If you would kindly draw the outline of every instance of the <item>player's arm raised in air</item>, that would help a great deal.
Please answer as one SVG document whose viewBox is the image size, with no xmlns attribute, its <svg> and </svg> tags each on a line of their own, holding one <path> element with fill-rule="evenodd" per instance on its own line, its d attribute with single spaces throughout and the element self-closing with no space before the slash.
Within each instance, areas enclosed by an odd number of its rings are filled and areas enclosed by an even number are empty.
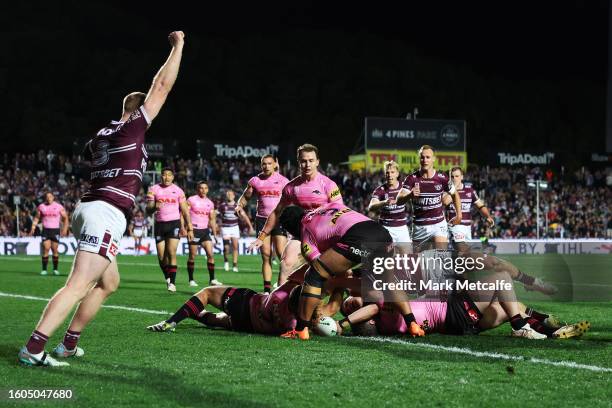
<svg viewBox="0 0 612 408">
<path fill-rule="evenodd" d="M 181 60 L 184 43 L 184 33 L 181 31 L 176 31 L 169 34 L 168 39 L 172 47 L 172 49 L 167 59 L 155 76 L 152 84 L 148 92 L 144 102 L 144 109 L 150 122 L 157 116 L 163 105 L 176 80 L 178 73 Z"/>
<path fill-rule="evenodd" d="M 244 216 L 245 214 L 244 208 L 247 206 L 249 201 L 253 194 L 253 188 L 249 183 L 243 192 L 243 193 L 240 197 L 237 202 L 236 210 L 236 214 L 240 217 Z"/>
</svg>

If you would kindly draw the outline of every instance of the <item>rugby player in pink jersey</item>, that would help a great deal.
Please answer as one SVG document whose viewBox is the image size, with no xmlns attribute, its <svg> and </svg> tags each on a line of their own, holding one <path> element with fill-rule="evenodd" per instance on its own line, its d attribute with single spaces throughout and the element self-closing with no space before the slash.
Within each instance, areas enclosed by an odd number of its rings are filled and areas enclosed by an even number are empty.
<svg viewBox="0 0 612 408">
<path fill-rule="evenodd" d="M 175 279 L 176 281 L 177 265 L 176 254 L 179 241 L 181 236 L 187 235 L 189 242 L 193 241 L 193 228 L 190 218 L 189 210 L 183 190 L 173 183 L 174 173 L 171 168 L 163 168 L 161 174 L 161 182 L 149 188 L 147 195 L 147 212 L 155 215 L 155 236 L 158 261 L 164 275 L 168 291 L 176 292 Z"/>
<path fill-rule="evenodd" d="M 225 271 L 229 270 L 228 256 L 230 251 L 230 244 L 231 244 L 233 260 L 232 272 L 239 272 L 238 265 L 239 240 L 241 235 L 239 223 L 239 219 L 242 219 L 249 229 L 249 234 L 253 234 L 254 230 L 249 218 L 244 211 L 240 212 L 236 210 L 238 205 L 235 199 L 235 193 L 231 190 L 226 190 L 226 200 L 221 203 L 218 207 L 218 211 L 221 219 L 221 234 L 223 241 L 223 245 L 224 267 Z"/>
<path fill-rule="evenodd" d="M 493 256 L 484 257 L 482 253 L 476 251 L 465 242 L 472 240 L 472 217 L 471 213 L 472 207 L 476 207 L 478 211 L 486 220 L 489 227 L 493 227 L 495 223 L 483 201 L 477 195 L 471 184 L 464 182 L 463 170 L 459 167 L 453 167 L 450 172 L 452 181 L 459 196 L 461 201 L 461 209 L 462 213 L 461 224 L 454 225 L 450 227 L 450 235 L 455 249 L 464 257 L 470 256 L 473 258 L 479 257 L 483 258 L 487 268 L 501 271 L 505 271 L 509 273 L 513 280 L 521 282 L 527 291 L 537 291 L 549 295 L 555 294 L 558 290 L 555 286 L 542 280 L 524 273 L 509 262 Z M 447 207 L 447 211 L 449 218 L 453 218 L 456 214 L 454 206 L 450 205 L 452 200 L 447 194 L 443 194 L 443 204 Z"/>
<path fill-rule="evenodd" d="M 297 148 L 297 159 L 300 170 L 300 175 L 291 180 L 283 189 L 280 201 L 269 215 L 257 238 L 249 247 L 250 252 L 262 246 L 265 238 L 270 235 L 272 231 L 279 226 L 279 218 L 284 209 L 290 205 L 295 205 L 307 210 L 311 210 L 331 202 L 337 202 L 342 203 L 342 197 L 337 184 L 324 175 L 318 172 L 319 156 L 317 147 L 310 144 L 304 144 Z M 284 248 L 282 256 L 278 284 L 282 284 L 290 273 L 305 265 L 306 261 L 300 254 L 300 241 L 294 238 Z"/>
<path fill-rule="evenodd" d="M 453 185 L 446 174 L 435 170 L 435 154 L 433 148 L 427 144 L 419 148 L 420 169 L 407 176 L 402 185 L 403 189 L 398 195 L 396 200 L 390 200 L 389 203 L 404 204 L 411 198 L 413 205 L 413 230 L 412 239 L 419 244 L 430 240 L 434 241 L 436 248 L 446 249 L 448 241 L 448 227 L 442 203 L 442 195 L 445 191 L 452 197 L 457 213 L 456 217 L 450 220 L 451 225 L 461 224 L 461 203 L 458 195 Z"/>
<path fill-rule="evenodd" d="M 257 194 L 257 209 L 255 222 L 256 228 L 256 234 L 259 235 L 265 224 L 267 218 L 276 207 L 280 201 L 283 189 L 289 180 L 275 171 L 277 163 L 273 155 L 268 154 L 261 157 L 261 168 L 262 172 L 250 179 L 247 186 L 237 203 L 236 210 L 238 215 L 244 214 L 244 210 L 253 194 Z M 262 273 L 264 284 L 264 292 L 270 292 L 272 288 L 272 267 L 271 258 L 273 246 L 279 259 L 281 255 L 287 243 L 287 234 L 282 228 L 278 227 L 271 230 L 270 236 L 263 237 L 263 244 L 260 249 L 262 260 Z"/>
<path fill-rule="evenodd" d="M 197 194 L 192 196 L 187 199 L 191 220 L 194 230 L 194 240 L 189 242 L 189 256 L 187 265 L 189 277 L 189 282 L 190 286 L 198 286 L 194 279 L 195 259 L 197 253 L 200 246 L 204 248 L 207 258 L 207 267 L 209 274 L 209 284 L 212 286 L 222 285 L 222 283 L 215 279 L 215 264 L 213 252 L 213 247 L 211 233 L 212 229 L 212 238 L 218 234 L 214 204 L 207 196 L 209 188 L 205 181 L 199 181 L 196 186 L 197 188 Z"/>
<path fill-rule="evenodd" d="M 120 279 L 116 259 L 120 240 L 126 229 L 126 219 L 135 204 L 135 195 L 139 193 L 142 183 L 142 173 L 146 170 L 147 154 L 144 144 L 145 134 L 152 120 L 157 116 L 176 80 L 182 56 L 185 35 L 180 31 L 174 31 L 168 37 L 172 49 L 166 61 L 155 76 L 148 93 L 131 93 L 124 98 L 121 120 L 112 122 L 101 130 L 86 144 L 84 155 L 91 165 L 90 186 L 83 196 L 72 217 L 72 231 L 79 241 L 72 269 L 66 283 L 50 300 L 28 342 L 19 352 L 18 359 L 23 364 L 31 366 L 60 366 L 69 364 L 47 355 L 44 350 L 47 340 L 63 322 L 75 306 L 77 306 L 63 341 L 54 349 L 53 354 L 59 357 L 83 356 L 84 352 L 77 344 L 82 331 L 95 316 L 103 302 L 117 289 Z"/>
<path fill-rule="evenodd" d="M 325 282 L 332 277 L 344 277 L 348 270 L 362 262 L 362 256 L 366 256 L 371 251 L 383 251 L 386 255 L 392 239 L 388 231 L 378 223 L 340 203 L 330 203 L 307 213 L 301 207 L 291 206 L 284 209 L 280 219 L 281 225 L 295 237 L 300 239 L 302 253 L 310 265 L 306 273 L 300 299 L 296 328 L 282 335 L 286 338 L 298 338 L 302 340 L 309 340 L 310 319 L 315 309 L 320 303 Z M 398 301 L 393 304 L 398 308 L 409 328 L 409 334 L 421 336 L 425 334 L 416 323 L 407 301 Z M 372 244 L 376 244 L 378 248 L 372 249 L 368 247 Z"/>
<path fill-rule="evenodd" d="M 48 191 L 45 195 L 45 201 L 37 207 L 37 211 L 32 224 L 30 235 L 33 234 L 39 222 L 42 221 L 43 229 L 41 234 L 42 240 L 42 266 L 41 275 L 47 275 L 48 256 L 50 248 L 52 250 L 53 272 L 54 275 L 59 275 L 58 267 L 59 259 L 58 247 L 60 234 L 60 220 L 63 227 L 61 230 L 61 236 L 67 236 L 69 227 L 68 216 L 63 206 L 55 201 L 54 195 Z"/>
</svg>

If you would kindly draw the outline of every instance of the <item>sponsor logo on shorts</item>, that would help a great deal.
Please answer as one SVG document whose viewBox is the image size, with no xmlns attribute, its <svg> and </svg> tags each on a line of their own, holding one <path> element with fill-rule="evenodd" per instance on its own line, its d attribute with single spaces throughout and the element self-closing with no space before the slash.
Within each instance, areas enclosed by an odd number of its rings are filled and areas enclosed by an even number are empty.
<svg viewBox="0 0 612 408">
<path fill-rule="evenodd" d="M 364 249 L 354 248 L 356 247 L 351 246 L 350 249 L 352 253 L 361 257 L 367 257 L 370 255 L 370 251 L 368 251 Z"/>
<path fill-rule="evenodd" d="M 471 309 L 470 309 L 467 311 L 469 316 L 474 322 L 478 321 L 478 315 L 475 310 Z"/>
<path fill-rule="evenodd" d="M 83 233 L 80 237 L 80 243 L 84 245 L 97 246 L 99 243 L 99 237 L 95 236 L 92 236 L 88 234 Z"/>
<path fill-rule="evenodd" d="M 179 234 L 179 228 L 175 228 L 174 231 L 173 235 L 176 236 L 180 235 Z"/>
<path fill-rule="evenodd" d="M 113 241 L 110 245 L 108 251 L 110 255 L 115 256 L 117 255 L 119 247 L 117 246 L 118 242 L 117 241 Z"/>
</svg>

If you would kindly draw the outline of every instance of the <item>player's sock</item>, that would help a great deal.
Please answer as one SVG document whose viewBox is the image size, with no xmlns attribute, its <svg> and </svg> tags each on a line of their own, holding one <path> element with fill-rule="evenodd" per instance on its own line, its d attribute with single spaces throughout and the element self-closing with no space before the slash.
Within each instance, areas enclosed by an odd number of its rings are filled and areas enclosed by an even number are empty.
<svg viewBox="0 0 612 408">
<path fill-rule="evenodd" d="M 525 318 L 523 318 L 520 314 L 514 315 L 516 316 L 511 317 L 510 322 L 511 325 L 514 330 L 518 330 L 522 328 L 527 322 Z"/>
<path fill-rule="evenodd" d="M 233 268 L 237 268 L 238 265 L 237 262 L 233 262 Z"/>
<path fill-rule="evenodd" d="M 43 256 L 42 259 L 42 270 L 47 270 L 49 257 L 47 256 Z"/>
<path fill-rule="evenodd" d="M 533 318 L 541 322 L 542 322 L 550 316 L 547 314 L 541 313 L 533 309 L 528 307 L 525 312 L 528 316 Z"/>
<path fill-rule="evenodd" d="M 188 271 L 189 281 L 190 281 L 194 280 L 194 276 L 195 262 L 193 261 L 188 261 L 187 263 L 187 267 Z"/>
<path fill-rule="evenodd" d="M 204 309 L 205 307 L 197 296 L 193 296 L 180 308 L 177 311 L 171 318 L 166 321 L 169 323 L 179 323 L 183 320 L 187 318 L 191 318 L 196 320 L 199 315 Z"/>
<path fill-rule="evenodd" d="M 530 327 L 536 331 L 549 337 L 553 337 L 552 336 L 556 329 L 553 329 L 546 326 L 536 319 L 532 317 L 527 319 L 527 323 L 529 323 Z"/>
<path fill-rule="evenodd" d="M 158 261 L 160 268 L 162 271 L 165 281 L 168 278 L 166 269 L 166 265 L 162 262 L 164 261 L 158 259 Z"/>
<path fill-rule="evenodd" d="M 301 331 L 305 328 L 310 326 L 310 322 L 307 320 L 300 319 L 298 316 L 295 329 L 297 331 Z"/>
<path fill-rule="evenodd" d="M 533 285 L 534 281 L 535 281 L 535 277 L 528 275 L 524 273 L 519 270 L 519 274 L 516 279 L 518 281 L 524 284 L 525 285 Z"/>
<path fill-rule="evenodd" d="M 416 322 L 416 320 L 413 313 L 410 313 L 403 315 L 404 321 L 409 328 L 412 322 Z"/>
<path fill-rule="evenodd" d="M 272 288 L 272 286 L 271 281 L 264 280 L 264 292 L 266 293 L 270 293 Z"/>
<path fill-rule="evenodd" d="M 53 256 L 52 259 L 53 264 L 53 268 L 54 270 L 58 270 L 59 256 Z"/>
<path fill-rule="evenodd" d="M 209 275 L 209 281 L 211 281 L 215 279 L 215 265 L 213 261 L 213 263 L 207 262 L 207 266 Z"/>
<path fill-rule="evenodd" d="M 168 265 L 166 271 L 167 269 L 167 277 L 170 278 L 170 283 L 175 284 L 176 275 L 177 271 L 177 265 Z"/>
<path fill-rule="evenodd" d="M 74 350 L 77 345 L 78 342 L 81 334 L 81 332 L 73 331 L 71 330 L 67 330 L 64 337 L 63 344 L 67 350 Z"/>
<path fill-rule="evenodd" d="M 38 331 L 36 329 L 32 334 L 27 344 L 26 343 L 26 348 L 28 352 L 35 355 L 40 353 L 44 351 L 45 346 L 49 337 Z"/>
</svg>

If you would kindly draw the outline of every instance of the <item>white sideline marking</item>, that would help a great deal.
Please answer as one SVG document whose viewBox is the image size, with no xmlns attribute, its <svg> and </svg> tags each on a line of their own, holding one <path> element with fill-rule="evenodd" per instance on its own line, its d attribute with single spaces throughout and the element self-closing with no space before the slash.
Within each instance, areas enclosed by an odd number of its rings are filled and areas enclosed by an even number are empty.
<svg viewBox="0 0 612 408">
<path fill-rule="evenodd" d="M 480 358 L 488 358 L 511 361 L 522 361 L 539 364 L 578 369 L 582 369 L 597 372 L 612 372 L 612 368 L 589 365 L 568 361 L 555 361 L 537 358 L 491 352 L 484 352 L 453 346 L 446 346 L 427 343 L 416 343 L 394 338 L 374 337 L 344 337 L 344 339 L 351 340 L 359 340 L 383 343 L 399 344 L 411 347 L 445 351 L 447 352 L 468 355 Z M 151 314 L 164 315 L 169 315 L 169 312 L 138 308 L 114 305 L 102 305 L 103 308 L 122 310 Z M 50 299 L 40 297 L 0 292 L 0 297 L 6 297 L 32 300 L 47 301 Z"/>
<path fill-rule="evenodd" d="M 384 343 L 400 344 L 412 347 L 446 351 L 452 353 L 463 354 L 481 358 L 488 358 L 512 361 L 522 361 L 539 364 L 587 370 L 597 372 L 612 372 L 612 368 L 602 367 L 593 365 L 589 365 L 568 361 L 553 361 L 551 360 L 492 352 L 484 352 L 453 346 L 446 346 L 427 343 L 416 343 L 394 338 L 376 337 L 346 337 L 346 339 L 353 339 Z"/>
<path fill-rule="evenodd" d="M 165 315 L 169 315 L 170 313 L 166 311 L 162 311 L 131 307 L 115 305 L 102 305 L 103 308 L 121 310 L 144 313 L 152 314 Z M 51 299 L 42 297 L 23 295 L 6 293 L 4 292 L 0 292 L 0 297 L 6 297 L 24 299 L 31 300 L 48 301 Z"/>
</svg>

